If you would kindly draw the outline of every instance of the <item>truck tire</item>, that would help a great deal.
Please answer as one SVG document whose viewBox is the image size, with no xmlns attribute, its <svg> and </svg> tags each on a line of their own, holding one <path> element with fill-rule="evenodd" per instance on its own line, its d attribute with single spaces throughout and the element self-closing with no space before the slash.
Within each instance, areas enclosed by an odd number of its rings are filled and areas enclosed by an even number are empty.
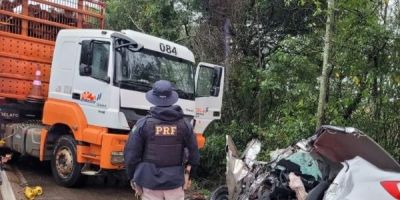
<svg viewBox="0 0 400 200">
<path fill-rule="evenodd" d="M 222 185 L 224 186 L 220 186 L 212 192 L 210 199 L 211 200 L 228 200 L 228 189 L 226 185 Z"/>
<path fill-rule="evenodd" d="M 68 135 L 63 135 L 58 139 L 52 156 L 51 163 L 51 168 L 53 176 L 55 179 L 56 183 L 62 186 L 67 187 L 77 187 L 82 186 L 85 182 L 86 176 L 80 173 L 83 166 L 84 165 L 77 162 L 76 147 L 76 141 L 72 136 Z"/>
</svg>

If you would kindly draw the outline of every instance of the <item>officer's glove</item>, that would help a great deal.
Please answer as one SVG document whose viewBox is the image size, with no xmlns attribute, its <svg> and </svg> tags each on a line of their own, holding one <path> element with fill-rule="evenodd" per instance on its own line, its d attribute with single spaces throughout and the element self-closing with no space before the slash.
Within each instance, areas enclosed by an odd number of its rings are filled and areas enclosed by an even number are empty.
<svg viewBox="0 0 400 200">
<path fill-rule="evenodd" d="M 143 188 L 135 183 L 134 181 L 131 181 L 130 184 L 132 188 L 135 192 L 135 194 L 138 198 L 139 197 L 143 194 Z"/>
</svg>

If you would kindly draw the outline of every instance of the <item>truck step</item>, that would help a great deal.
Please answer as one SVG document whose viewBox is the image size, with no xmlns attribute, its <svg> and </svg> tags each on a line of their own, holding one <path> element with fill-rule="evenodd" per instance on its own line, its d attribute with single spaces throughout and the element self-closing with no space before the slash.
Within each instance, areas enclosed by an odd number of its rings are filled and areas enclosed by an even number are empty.
<svg viewBox="0 0 400 200">
<path fill-rule="evenodd" d="M 90 176 L 94 176 L 99 175 L 102 171 L 101 169 L 97 170 L 98 171 L 91 169 L 91 164 L 89 163 L 85 163 L 85 164 L 82 169 L 81 171 L 81 175 L 82 174 Z"/>
<path fill-rule="evenodd" d="M 86 171 L 81 171 L 81 175 L 82 174 L 90 176 L 95 176 L 100 174 L 101 172 L 101 170 L 97 171 L 94 171 L 88 170 Z"/>
</svg>

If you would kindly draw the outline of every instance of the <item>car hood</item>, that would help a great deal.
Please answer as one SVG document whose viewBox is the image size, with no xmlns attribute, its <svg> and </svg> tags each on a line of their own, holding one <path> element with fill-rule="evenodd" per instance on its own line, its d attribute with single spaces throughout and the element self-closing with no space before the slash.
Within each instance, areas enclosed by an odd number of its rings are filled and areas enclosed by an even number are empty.
<svg viewBox="0 0 400 200">
<path fill-rule="evenodd" d="M 382 147 L 369 137 L 361 132 L 361 131 L 354 128 L 345 127 L 345 128 L 332 126 L 322 126 L 310 140 L 313 151 L 334 162 L 338 163 L 355 158 L 357 156 L 359 156 L 381 169 L 389 171 L 400 172 L 400 165 Z"/>
</svg>

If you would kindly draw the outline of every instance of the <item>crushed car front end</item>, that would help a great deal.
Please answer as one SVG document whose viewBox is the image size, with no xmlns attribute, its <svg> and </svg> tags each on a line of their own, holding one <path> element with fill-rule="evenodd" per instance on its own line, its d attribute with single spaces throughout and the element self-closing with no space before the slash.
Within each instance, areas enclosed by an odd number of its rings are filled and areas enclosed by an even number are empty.
<svg viewBox="0 0 400 200">
<path fill-rule="evenodd" d="M 256 158 L 261 149 L 261 143 L 256 140 L 250 141 L 242 155 L 239 154 L 231 137 L 227 135 L 227 175 L 226 198 L 238 200 L 251 199 L 278 200 L 288 199 L 327 200 L 366 199 L 399 199 L 400 187 L 393 189 L 400 180 L 400 166 L 385 150 L 369 137 L 357 129 L 331 126 L 322 126 L 313 136 L 302 140 L 295 144 L 284 149 L 280 149 L 270 153 L 270 162 L 258 161 Z M 298 188 L 293 188 L 293 177 L 298 177 L 305 193 L 299 197 Z M 216 200 L 219 199 L 212 195 L 211 199 Z M 219 187 L 220 192 L 225 188 Z M 215 190 L 214 194 L 219 193 Z"/>
</svg>

